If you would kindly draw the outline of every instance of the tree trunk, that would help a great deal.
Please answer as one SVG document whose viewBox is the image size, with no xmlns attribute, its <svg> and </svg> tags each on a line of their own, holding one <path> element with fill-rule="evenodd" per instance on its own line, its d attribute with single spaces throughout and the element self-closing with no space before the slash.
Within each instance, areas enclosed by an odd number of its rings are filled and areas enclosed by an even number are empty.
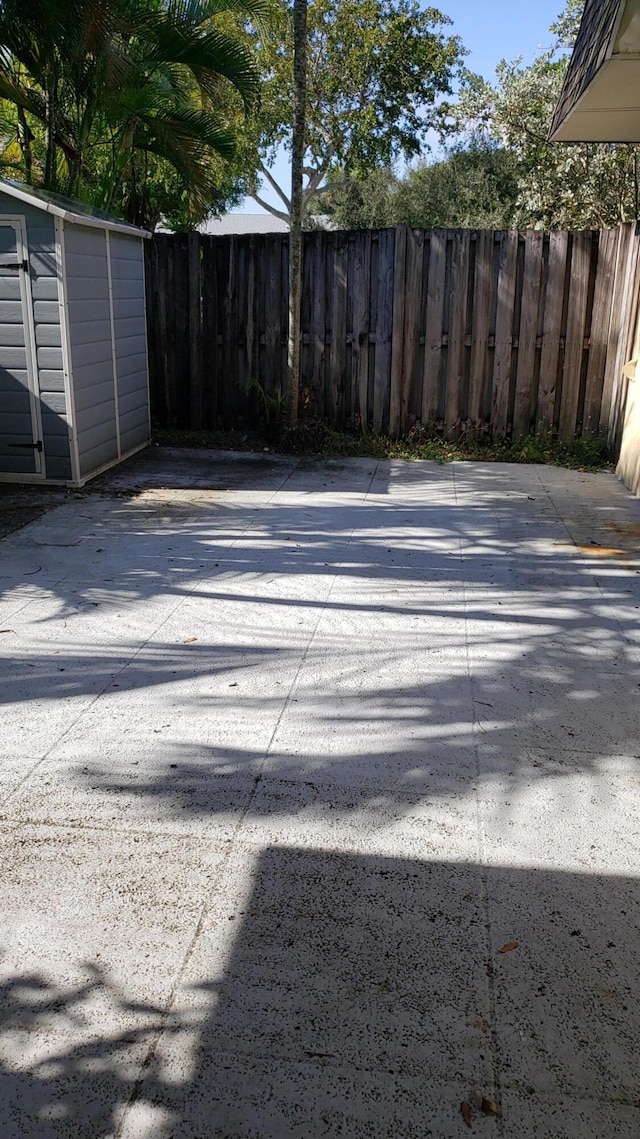
<svg viewBox="0 0 640 1139">
<path fill-rule="evenodd" d="M 293 15 L 294 59 L 294 114 L 292 148 L 292 170 L 289 253 L 289 319 L 288 342 L 289 416 L 289 427 L 295 427 L 297 423 L 300 381 L 301 347 L 301 321 L 303 190 L 303 172 L 305 145 L 306 107 L 306 42 L 307 0 L 294 0 Z"/>
</svg>

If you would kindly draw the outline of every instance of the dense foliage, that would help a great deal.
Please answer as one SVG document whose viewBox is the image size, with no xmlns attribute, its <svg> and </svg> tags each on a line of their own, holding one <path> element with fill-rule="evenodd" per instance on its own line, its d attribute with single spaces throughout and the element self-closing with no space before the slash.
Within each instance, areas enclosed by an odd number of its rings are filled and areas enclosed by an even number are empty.
<svg viewBox="0 0 640 1139">
<path fill-rule="evenodd" d="M 450 20 L 434 7 L 423 8 L 416 0 L 316 0 L 309 4 L 307 27 L 307 123 L 304 196 L 307 206 L 316 212 L 322 209 L 315 200 L 335 178 L 360 178 L 399 159 L 418 157 L 429 129 L 441 120 L 437 102 L 451 91 L 452 80 L 463 58 L 459 38 L 445 34 Z M 280 146 L 290 147 L 293 104 L 292 0 L 277 0 L 270 36 L 256 33 L 254 40 L 263 82 L 259 112 L 247 137 L 248 166 L 258 169 L 279 195 L 280 210 L 270 210 L 287 219 L 289 210 L 288 190 L 277 186 L 269 169 Z"/>
<path fill-rule="evenodd" d="M 336 225 L 362 227 L 403 223 L 418 226 L 465 226 L 585 228 L 613 226 L 638 217 L 640 205 L 639 146 L 616 144 L 557 144 L 549 142 L 549 129 L 583 10 L 583 0 L 570 0 L 550 30 L 553 38 L 550 46 L 525 67 L 520 60 L 500 62 L 493 82 L 465 70 L 456 101 L 444 109 L 445 121 L 441 137 L 446 146 L 444 158 L 417 166 L 399 177 L 392 168 L 378 169 L 364 177 L 351 177 L 343 187 L 326 195 L 326 211 Z"/>
<path fill-rule="evenodd" d="M 271 170 L 277 152 L 290 147 L 293 109 L 292 0 L 0 0 L 0 170 L 25 182 L 77 196 L 148 227 L 191 228 L 209 216 L 229 209 L 250 192 L 261 203 L 261 182 L 269 182 L 279 201 L 268 209 L 289 220 L 289 188 L 278 186 Z M 318 215 L 341 227 L 378 227 L 402 222 L 415 226 L 604 227 L 637 217 L 640 207 L 639 147 L 619 144 L 551 144 L 547 134 L 583 9 L 583 0 L 569 0 L 551 28 L 551 45 L 525 67 L 520 59 L 500 62 L 492 81 L 462 69 L 464 49 L 445 14 L 416 0 L 309 0 L 307 42 L 307 121 L 304 170 L 307 225 L 318 224 Z M 436 131 L 442 149 L 437 160 L 427 156 Z"/>
<path fill-rule="evenodd" d="M 326 194 L 323 200 L 324 213 L 337 228 L 373 228 L 404 224 L 418 228 L 447 227 L 471 227 L 502 228 L 510 224 L 515 210 L 518 186 L 513 157 L 509 150 L 491 145 L 473 145 L 466 148 L 453 149 L 442 161 L 419 165 L 400 178 L 387 168 L 375 170 L 364 179 L 346 181 L 345 185 Z"/>
<path fill-rule="evenodd" d="M 0 0 L 0 86 L 3 167 L 25 182 L 85 199 L 152 227 L 161 216 L 195 222 L 236 194 L 235 134 L 243 113 L 255 104 L 260 81 L 251 53 L 233 26 L 248 17 L 258 18 L 268 9 L 264 0 L 24 0 Z"/>
</svg>

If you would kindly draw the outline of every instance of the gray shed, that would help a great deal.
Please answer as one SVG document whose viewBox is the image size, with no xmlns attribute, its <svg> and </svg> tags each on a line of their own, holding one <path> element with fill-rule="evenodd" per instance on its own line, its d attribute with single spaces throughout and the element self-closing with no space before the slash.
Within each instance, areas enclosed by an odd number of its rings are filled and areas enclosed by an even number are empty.
<svg viewBox="0 0 640 1139">
<path fill-rule="evenodd" d="M 0 179 L 0 481 L 78 485 L 147 445 L 150 435 L 143 240 L 150 235 L 83 203 Z"/>
</svg>

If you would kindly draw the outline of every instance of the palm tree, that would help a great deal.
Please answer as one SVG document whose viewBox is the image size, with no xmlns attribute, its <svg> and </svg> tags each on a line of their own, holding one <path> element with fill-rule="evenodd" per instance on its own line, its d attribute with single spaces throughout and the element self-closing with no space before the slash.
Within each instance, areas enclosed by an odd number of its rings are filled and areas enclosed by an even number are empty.
<svg viewBox="0 0 640 1139">
<path fill-rule="evenodd" d="M 212 191 L 216 160 L 229 159 L 234 153 L 233 115 L 254 105 L 258 92 L 258 75 L 250 52 L 233 32 L 232 18 L 262 20 L 268 12 L 268 0 L 0 0 L 0 97 L 14 104 L 25 180 L 40 181 L 43 188 L 83 197 L 110 209 L 127 179 L 135 179 L 140 168 L 159 161 L 176 173 L 197 207 L 205 210 Z M 39 131 L 44 157 L 41 172 L 33 161 Z M 134 193 L 131 208 L 139 214 L 144 204 Z"/>
</svg>

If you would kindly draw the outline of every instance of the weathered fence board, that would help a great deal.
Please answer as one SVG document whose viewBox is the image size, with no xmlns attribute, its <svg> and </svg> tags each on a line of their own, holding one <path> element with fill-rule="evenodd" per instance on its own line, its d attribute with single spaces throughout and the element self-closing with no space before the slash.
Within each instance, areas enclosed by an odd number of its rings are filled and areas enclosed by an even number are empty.
<svg viewBox="0 0 640 1139">
<path fill-rule="evenodd" d="M 611 337 L 610 350 L 612 361 L 611 375 L 612 379 L 611 395 L 607 422 L 609 443 L 613 450 L 617 451 L 621 438 L 627 383 L 623 373 L 623 366 L 629 355 L 633 343 L 638 313 L 638 290 L 640 283 L 640 259 L 635 224 L 627 224 L 621 228 L 618 268 L 622 283 L 619 307 L 619 317 L 616 309 L 616 319 L 611 322 L 618 331 L 617 340 Z"/>
<path fill-rule="evenodd" d="M 591 234 L 586 231 L 573 234 L 566 334 L 558 431 L 561 438 L 567 441 L 574 436 L 576 428 L 581 376 L 584 353 L 585 326 L 587 317 L 586 306 L 588 292 L 591 239 Z"/>
<path fill-rule="evenodd" d="M 379 435 L 388 426 L 388 411 L 392 356 L 391 351 L 393 320 L 395 233 L 392 229 L 379 232 L 376 283 L 376 324 L 374 366 L 373 417 L 373 431 Z"/>
<path fill-rule="evenodd" d="M 530 432 L 535 416 L 536 374 L 535 363 L 539 315 L 539 306 L 542 266 L 542 250 L 544 235 L 541 230 L 533 230 L 525 233 L 525 242 L 521 309 L 518 336 L 518 351 L 515 384 L 515 398 L 512 429 L 515 436 L 525 436 Z"/>
<path fill-rule="evenodd" d="M 626 389 L 622 369 L 632 340 L 640 279 L 640 242 L 633 224 L 614 231 L 550 232 L 415 230 L 402 226 L 394 230 L 312 233 L 305 236 L 302 318 L 302 401 L 304 414 L 326 417 L 332 423 L 400 435 L 417 423 L 438 428 L 452 438 L 468 430 L 495 438 L 557 432 L 564 438 L 605 431 L 614 445 L 618 439 Z M 158 423 L 171 427 L 251 426 L 280 404 L 286 385 L 288 238 L 283 234 L 215 237 L 157 235 L 147 246 L 147 297 L 153 413 Z"/>
<path fill-rule="evenodd" d="M 495 345 L 493 379 L 493 395 L 491 419 L 492 434 L 497 438 L 502 438 L 508 434 L 508 420 L 512 374 L 514 308 L 516 296 L 516 268 L 518 249 L 518 232 L 508 231 L 502 235 L 498 267 L 497 292 L 497 306 L 495 330 Z"/>
<path fill-rule="evenodd" d="M 429 424 L 437 422 L 440 412 L 441 375 L 442 371 L 442 331 L 443 327 L 446 268 L 446 230 L 433 230 L 430 235 L 429 268 L 428 272 L 425 323 L 425 335 L 422 404 L 422 423 Z"/>
<path fill-rule="evenodd" d="M 444 422 L 446 435 L 451 438 L 458 434 L 462 422 L 465 385 L 467 295 L 469 268 L 470 231 L 460 231 L 453 234 L 452 243 L 449 323 L 447 335 L 447 356 Z"/>
<path fill-rule="evenodd" d="M 564 346 L 562 339 L 565 288 L 567 279 L 568 233 L 560 231 L 549 233 L 548 259 L 546 267 L 547 279 L 544 304 L 537 417 L 538 430 L 543 434 L 552 434 L 555 423 L 556 393 Z"/>
<path fill-rule="evenodd" d="M 589 350 L 583 418 L 583 425 L 586 431 L 595 433 L 599 430 L 610 319 L 611 315 L 612 295 L 618 237 L 617 230 L 604 231 L 599 235 L 598 258 L 591 323 Z"/>
<path fill-rule="evenodd" d="M 358 422 L 362 430 L 367 431 L 368 422 L 369 339 L 370 317 L 370 299 L 369 292 L 371 249 L 371 233 L 365 230 L 357 233 L 355 237 L 353 295 L 352 383 L 355 396 L 354 422 Z"/>
<path fill-rule="evenodd" d="M 486 415 L 488 383 L 490 374 L 489 347 L 493 285 L 494 231 L 487 230 L 478 232 L 476 243 L 476 254 L 473 289 L 473 306 L 469 376 L 469 394 L 468 415 L 470 425 L 474 432 L 482 431 Z"/>
</svg>

